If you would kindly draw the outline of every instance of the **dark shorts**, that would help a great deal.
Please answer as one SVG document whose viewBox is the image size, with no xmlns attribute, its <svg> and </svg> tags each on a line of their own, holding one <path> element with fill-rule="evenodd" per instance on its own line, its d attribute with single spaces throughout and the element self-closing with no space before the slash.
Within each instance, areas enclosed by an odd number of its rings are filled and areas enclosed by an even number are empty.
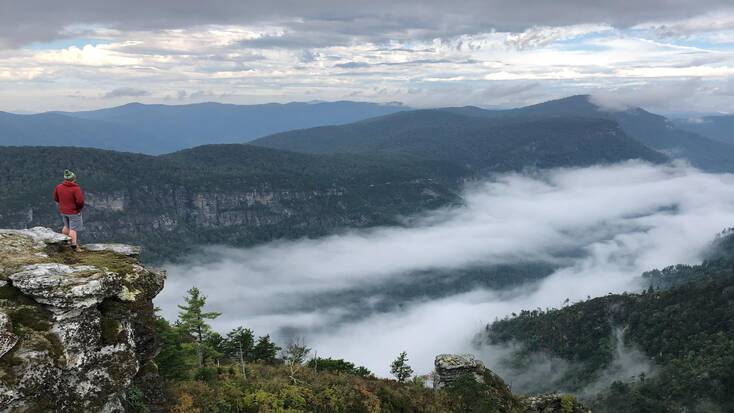
<svg viewBox="0 0 734 413">
<path fill-rule="evenodd" d="M 64 226 L 72 230 L 79 232 L 83 230 L 83 221 L 82 214 L 81 213 L 72 215 L 66 214 L 61 214 Z"/>
</svg>

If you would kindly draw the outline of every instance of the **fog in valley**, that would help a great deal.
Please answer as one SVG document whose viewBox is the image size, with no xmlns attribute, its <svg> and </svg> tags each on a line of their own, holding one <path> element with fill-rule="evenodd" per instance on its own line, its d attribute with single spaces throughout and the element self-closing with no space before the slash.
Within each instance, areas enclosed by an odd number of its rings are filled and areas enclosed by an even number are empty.
<svg viewBox="0 0 734 413">
<path fill-rule="evenodd" d="M 488 323 L 524 309 L 555 307 L 611 292 L 640 291 L 645 287 L 639 277 L 642 272 L 675 263 L 697 263 L 716 233 L 734 224 L 734 176 L 703 173 L 684 164 L 657 166 L 633 162 L 609 166 L 499 175 L 485 181 L 466 185 L 463 205 L 405 218 L 403 226 L 349 231 L 319 239 L 274 242 L 246 249 L 211 246 L 202 248 L 200 254 L 181 264 L 167 265 L 169 276 L 166 287 L 156 300 L 166 318 L 173 321 L 187 289 L 197 285 L 208 297 L 208 309 L 224 313 L 211 324 L 222 333 L 241 325 L 254 329 L 257 334 L 272 334 L 281 345 L 294 336 L 302 337 L 320 356 L 344 358 L 386 377 L 390 362 L 405 349 L 417 374 L 430 372 L 435 355 L 446 352 L 478 354 L 492 367 L 501 352 L 474 348 L 473 341 Z M 518 279 L 508 281 L 502 274 L 511 274 Z"/>
</svg>

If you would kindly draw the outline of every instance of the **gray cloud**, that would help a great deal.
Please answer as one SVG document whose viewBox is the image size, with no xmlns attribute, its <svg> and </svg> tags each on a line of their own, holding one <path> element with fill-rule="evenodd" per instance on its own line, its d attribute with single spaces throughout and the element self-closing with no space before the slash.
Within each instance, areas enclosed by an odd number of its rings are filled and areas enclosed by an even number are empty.
<svg viewBox="0 0 734 413">
<path fill-rule="evenodd" d="M 419 373 L 428 372 L 437 353 L 473 351 L 472 339 L 485 323 L 523 309 L 560 306 L 568 297 L 572 302 L 613 292 L 641 289 L 638 277 L 643 271 L 677 262 L 695 263 L 713 235 L 734 222 L 734 176 L 705 174 L 682 165 L 662 166 L 630 163 L 613 166 L 546 171 L 531 175 L 504 175 L 467 187 L 464 205 L 404 219 L 406 226 L 355 231 L 318 239 L 272 243 L 248 249 L 206 248 L 201 256 L 181 265 L 170 265 L 167 286 L 156 301 L 168 318 L 176 318 L 176 307 L 187 288 L 195 284 L 210 296 L 211 309 L 225 313 L 214 325 L 223 331 L 243 323 L 261 333 L 273 333 L 282 340 L 293 331 L 303 335 L 319 354 L 349 359 L 386 375 L 390 360 L 403 349 L 408 351 Z M 556 269 L 542 281 L 507 290 L 491 290 L 481 283 L 462 290 L 466 278 L 457 277 L 459 273 L 494 266 L 532 263 L 547 263 Z"/>
<path fill-rule="evenodd" d="M 118 88 L 110 91 L 104 94 L 103 98 L 109 98 L 132 97 L 138 97 L 149 96 L 150 92 L 146 90 L 129 87 L 121 87 L 123 88 Z"/>
<path fill-rule="evenodd" d="M 702 0 L 694 3 L 684 0 L 650 0 L 628 3 L 622 8 L 616 2 L 572 0 L 548 2 L 505 0 L 461 0 L 457 2 L 404 0 L 394 1 L 380 0 L 359 3 L 328 0 L 305 2 L 286 0 L 263 2 L 255 1 L 215 0 L 204 2 L 189 0 L 163 0 L 155 1 L 133 0 L 126 2 L 103 2 L 88 0 L 71 0 L 64 2 L 45 0 L 32 0 L 21 2 L 3 1 L 0 5 L 0 38 L 5 46 L 15 46 L 34 41 L 46 41 L 64 36 L 64 29 L 71 25 L 101 25 L 123 30 L 180 28 L 206 24 L 268 24 L 275 23 L 291 28 L 294 32 L 311 34 L 299 41 L 327 42 L 325 35 L 317 37 L 313 33 L 326 33 L 336 36 L 333 41 L 341 42 L 340 36 L 365 36 L 373 39 L 430 38 L 497 29 L 519 31 L 538 25 L 557 26 L 584 23 L 606 23 L 619 26 L 628 26 L 653 20 L 674 20 L 730 8 L 732 3 L 727 0 Z M 280 40 L 292 44 L 300 40 L 298 34 Z"/>
</svg>

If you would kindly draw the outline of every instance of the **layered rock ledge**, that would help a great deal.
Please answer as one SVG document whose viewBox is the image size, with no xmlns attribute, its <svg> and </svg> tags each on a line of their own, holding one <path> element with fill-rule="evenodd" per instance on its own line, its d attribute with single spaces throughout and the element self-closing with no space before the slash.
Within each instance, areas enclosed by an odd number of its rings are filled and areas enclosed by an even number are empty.
<svg viewBox="0 0 734 413">
<path fill-rule="evenodd" d="M 145 375 L 145 382 L 157 374 L 153 360 L 158 350 L 154 327 L 154 311 L 152 300 L 163 287 L 165 273 L 143 267 L 136 258 L 140 251 L 137 247 L 118 244 L 96 244 L 76 253 L 66 246 L 67 238 L 48 229 L 38 227 L 28 230 L 0 230 L 0 411 L 89 412 L 124 412 L 126 394 L 135 381 Z"/>
</svg>

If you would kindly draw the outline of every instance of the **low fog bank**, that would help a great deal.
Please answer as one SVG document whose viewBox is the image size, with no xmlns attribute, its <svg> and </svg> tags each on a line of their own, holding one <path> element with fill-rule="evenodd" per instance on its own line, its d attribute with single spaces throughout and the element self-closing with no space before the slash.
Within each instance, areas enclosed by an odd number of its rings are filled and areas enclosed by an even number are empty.
<svg viewBox="0 0 734 413">
<path fill-rule="evenodd" d="M 271 333 L 283 342 L 290 335 L 304 336 L 308 344 L 322 356 L 341 357 L 365 366 L 380 375 L 387 375 L 390 361 L 405 349 L 417 374 L 431 371 L 434 355 L 444 352 L 474 352 L 471 339 L 489 322 L 520 310 L 561 306 L 566 299 L 576 301 L 613 292 L 642 290 L 638 277 L 643 271 L 676 263 L 696 263 L 715 234 L 734 223 L 734 176 L 707 174 L 681 164 L 658 166 L 634 162 L 602 167 L 549 170 L 530 175 L 508 174 L 466 187 L 464 206 L 440 210 L 406 219 L 406 226 L 354 231 L 314 240 L 276 242 L 246 249 L 209 247 L 186 263 L 168 266 L 169 276 L 166 287 L 156 301 L 168 319 L 174 320 L 184 292 L 194 284 L 209 297 L 210 309 L 224 314 L 212 324 L 222 332 L 243 324 L 262 334 Z M 528 268 L 525 283 L 482 282 L 483 268 Z M 494 364 L 492 352 L 483 355 L 490 364 Z M 490 270 L 485 277 L 498 276 Z"/>
<path fill-rule="evenodd" d="M 656 373 L 654 362 L 633 345 L 625 343 L 623 330 L 615 327 L 610 341 L 615 344 L 612 358 L 607 367 L 595 373 L 592 380 L 579 389 L 577 381 L 586 367 L 582 363 L 576 363 L 542 352 L 537 352 L 525 355 L 518 361 L 515 355 L 523 354 L 522 343 L 515 342 L 501 345 L 481 344 L 477 351 L 479 357 L 489 362 L 488 366 L 508 383 L 516 393 L 539 394 L 550 392 L 566 392 L 589 398 L 606 390 L 616 381 L 630 382 L 638 380 L 640 376 L 651 377 Z"/>
</svg>

